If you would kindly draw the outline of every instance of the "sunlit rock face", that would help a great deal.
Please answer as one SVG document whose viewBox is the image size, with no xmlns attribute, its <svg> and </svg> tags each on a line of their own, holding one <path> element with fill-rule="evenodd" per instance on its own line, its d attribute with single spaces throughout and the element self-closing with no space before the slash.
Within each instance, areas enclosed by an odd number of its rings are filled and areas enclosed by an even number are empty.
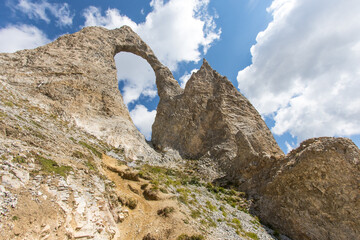
<svg viewBox="0 0 360 240">
<path fill-rule="evenodd" d="M 263 160 L 267 164 L 280 158 L 283 154 L 265 123 L 256 110 L 246 98 L 237 91 L 230 81 L 213 70 L 205 59 L 200 70 L 192 75 L 187 83 L 183 93 L 170 95 L 165 97 L 160 96 L 160 101 L 157 110 L 157 115 L 153 127 L 152 142 L 158 149 L 174 148 L 185 158 L 193 159 L 208 158 L 215 162 L 226 175 L 233 179 L 242 178 L 242 165 L 253 164 L 257 171 Z M 251 178 L 250 174 L 245 177 Z"/>
<path fill-rule="evenodd" d="M 151 49 L 129 27 L 125 26 L 111 31 L 100 27 L 87 27 L 76 33 L 62 36 L 50 44 L 31 50 L 18 51 L 12 54 L 0 54 L 0 75 L 2 80 L 16 86 L 28 96 L 31 101 L 44 105 L 56 114 L 66 118 L 93 135 L 103 139 L 113 146 L 123 148 L 128 156 L 133 159 L 144 158 L 154 154 L 153 150 L 149 148 L 144 138 L 135 127 L 131 119 L 118 88 L 114 55 L 121 51 L 130 52 L 146 59 L 155 71 L 159 88 L 158 92 L 161 97 L 178 93 L 178 89 L 173 87 L 177 84 L 168 68 L 162 65 L 155 56 Z"/>
</svg>

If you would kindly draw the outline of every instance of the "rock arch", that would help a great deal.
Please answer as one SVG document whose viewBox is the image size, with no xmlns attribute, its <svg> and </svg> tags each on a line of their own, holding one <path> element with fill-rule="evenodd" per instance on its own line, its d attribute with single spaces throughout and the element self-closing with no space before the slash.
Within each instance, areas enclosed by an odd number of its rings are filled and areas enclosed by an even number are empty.
<svg viewBox="0 0 360 240">
<path fill-rule="evenodd" d="M 135 159 L 155 159 L 159 157 L 153 149 L 149 147 L 141 133 L 137 130 L 132 121 L 128 110 L 124 103 L 118 88 L 115 62 L 114 57 L 118 52 L 129 52 L 144 58 L 154 70 L 158 89 L 158 94 L 162 100 L 181 93 L 182 90 L 169 69 L 160 63 L 148 45 L 129 27 L 124 26 L 118 29 L 110 30 L 100 27 L 87 27 L 78 32 L 61 36 L 56 41 L 35 49 L 19 51 L 13 54 L 1 54 L 0 59 L 5 69 L 13 69 L 16 74 L 9 76 L 6 81 L 21 88 L 23 92 L 28 92 L 29 100 L 45 106 L 51 106 L 49 110 L 67 120 L 72 122 L 91 134 L 104 140 L 113 146 L 123 148 L 128 157 Z"/>
<path fill-rule="evenodd" d="M 123 37 L 115 37 L 115 48 L 114 55 L 120 52 L 129 52 L 137 55 L 145 59 L 150 65 L 154 71 L 156 76 L 156 82 L 160 98 L 165 98 L 180 94 L 183 92 L 178 83 L 174 78 L 170 70 L 159 61 L 151 49 L 129 26 L 124 26 L 118 29 L 112 30 L 112 33 L 116 36 L 125 36 Z"/>
</svg>

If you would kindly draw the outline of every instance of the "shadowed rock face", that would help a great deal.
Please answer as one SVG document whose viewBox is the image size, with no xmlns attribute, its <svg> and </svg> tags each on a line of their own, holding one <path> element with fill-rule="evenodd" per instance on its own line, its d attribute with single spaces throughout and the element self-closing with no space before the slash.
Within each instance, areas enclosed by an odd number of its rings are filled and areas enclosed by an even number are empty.
<svg viewBox="0 0 360 240">
<path fill-rule="evenodd" d="M 257 163 L 261 159 L 268 162 L 274 161 L 283 155 L 267 126 L 256 110 L 246 98 L 240 94 L 228 79 L 222 76 L 212 69 L 205 59 L 199 72 L 193 74 L 187 83 L 184 92 L 167 97 L 160 96 L 160 100 L 155 121 L 153 125 L 152 140 L 155 146 L 160 149 L 172 148 L 178 150 L 183 157 L 192 159 L 209 158 L 216 162 L 224 172 L 234 180 L 242 176 L 241 166 L 250 164 L 249 160 L 254 161 L 254 165 L 261 166 Z"/>
<path fill-rule="evenodd" d="M 62 36 L 52 43 L 32 50 L 25 50 L 10 54 L 0 54 L 0 79 L 18 88 L 26 94 L 33 103 L 42 105 L 66 119 L 74 122 L 88 132 L 106 141 L 116 147 L 122 147 L 130 158 L 144 158 L 154 154 L 153 150 L 147 146 L 144 138 L 135 127 L 131 119 L 127 108 L 118 89 L 118 85 L 114 55 L 121 51 L 130 52 L 140 56 L 147 60 L 155 72 L 159 95 L 164 98 L 170 95 L 179 94 L 181 90 L 169 69 L 160 63 L 150 48 L 128 26 L 113 30 L 109 30 L 99 27 L 87 27 L 76 33 Z"/>
<path fill-rule="evenodd" d="M 307 140 L 301 143 L 300 147 L 290 152 L 272 174 L 270 182 L 262 187 L 256 209 L 261 219 L 295 239 L 329 239 L 333 240 L 360 239 L 360 151 L 351 140 L 343 138 L 317 138 Z"/>
</svg>

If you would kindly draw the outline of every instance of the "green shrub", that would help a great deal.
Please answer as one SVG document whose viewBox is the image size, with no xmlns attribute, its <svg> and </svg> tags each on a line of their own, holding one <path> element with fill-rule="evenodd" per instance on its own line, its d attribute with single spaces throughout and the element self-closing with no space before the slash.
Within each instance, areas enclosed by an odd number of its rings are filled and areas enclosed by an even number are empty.
<svg viewBox="0 0 360 240">
<path fill-rule="evenodd" d="M 159 209 L 157 212 L 157 213 L 159 216 L 168 217 L 169 217 L 172 212 L 174 212 L 175 208 L 174 210 L 174 207 L 166 207 L 162 209 Z"/>
<path fill-rule="evenodd" d="M 127 199 L 127 203 L 126 204 L 129 208 L 133 210 L 134 209 L 135 209 L 138 203 L 136 199 L 130 197 L 130 198 Z"/>
</svg>

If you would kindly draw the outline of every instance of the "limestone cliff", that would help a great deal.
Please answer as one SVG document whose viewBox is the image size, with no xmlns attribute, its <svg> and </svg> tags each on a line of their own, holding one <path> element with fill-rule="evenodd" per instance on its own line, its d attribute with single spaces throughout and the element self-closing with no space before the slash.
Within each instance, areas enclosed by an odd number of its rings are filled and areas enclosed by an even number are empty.
<svg viewBox="0 0 360 240">
<path fill-rule="evenodd" d="M 146 59 L 154 70 L 159 87 L 158 92 L 161 97 L 177 93 L 177 89 L 172 86 L 178 83 L 173 79 L 170 71 L 160 63 L 150 48 L 127 26 L 110 31 L 99 27 L 90 27 L 73 34 L 63 36 L 51 43 L 33 50 L 19 51 L 13 54 L 0 54 L 0 79 L 22 91 L 28 96 L 31 102 L 44 106 L 55 114 L 75 123 L 86 131 L 104 140 L 113 146 L 123 148 L 129 157 L 134 159 L 154 156 L 154 151 L 148 147 L 143 136 L 138 131 L 133 124 L 126 106 L 118 89 L 114 56 L 119 52 L 124 51 L 133 53 Z"/>
</svg>

